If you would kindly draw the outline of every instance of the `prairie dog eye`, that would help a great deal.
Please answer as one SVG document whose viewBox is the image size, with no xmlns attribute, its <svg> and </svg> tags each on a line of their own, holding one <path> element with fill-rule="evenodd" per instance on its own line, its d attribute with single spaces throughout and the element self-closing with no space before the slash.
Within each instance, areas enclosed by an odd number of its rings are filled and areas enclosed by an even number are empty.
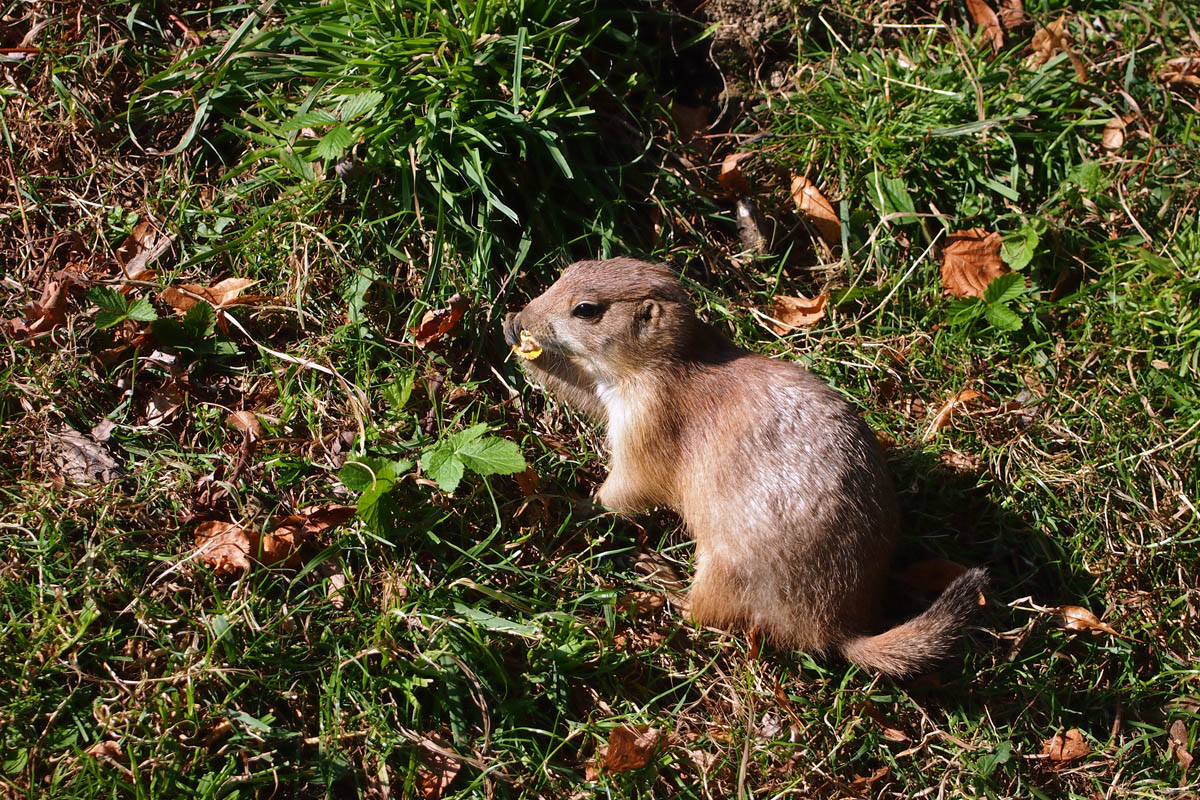
<svg viewBox="0 0 1200 800">
<path fill-rule="evenodd" d="M 603 312 L 603 307 L 597 303 L 587 302 L 580 302 L 573 307 L 571 314 L 575 317 L 583 319 L 597 319 Z"/>
</svg>

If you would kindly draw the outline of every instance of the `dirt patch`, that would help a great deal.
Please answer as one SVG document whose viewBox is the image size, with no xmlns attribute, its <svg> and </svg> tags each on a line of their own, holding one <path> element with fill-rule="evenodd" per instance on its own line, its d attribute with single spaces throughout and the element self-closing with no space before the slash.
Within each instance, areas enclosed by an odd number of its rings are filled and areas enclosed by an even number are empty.
<svg viewBox="0 0 1200 800">
<path fill-rule="evenodd" d="M 724 99 L 728 101 L 739 99 L 763 84 L 776 90 L 786 81 L 793 27 L 796 21 L 796 13 L 792 5 L 784 0 L 709 0 L 695 8 L 694 16 L 706 25 L 717 25 L 711 41 L 711 58 L 725 80 Z"/>
</svg>

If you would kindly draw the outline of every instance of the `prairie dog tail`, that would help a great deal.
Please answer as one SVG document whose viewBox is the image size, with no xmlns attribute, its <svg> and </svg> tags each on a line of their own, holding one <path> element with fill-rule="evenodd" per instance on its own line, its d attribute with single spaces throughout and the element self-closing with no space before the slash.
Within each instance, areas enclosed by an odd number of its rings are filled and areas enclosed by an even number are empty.
<svg viewBox="0 0 1200 800">
<path fill-rule="evenodd" d="M 900 677 L 909 675 L 945 657 L 962 627 L 976 608 L 978 595 L 987 583 L 987 571 L 981 568 L 973 568 L 956 578 L 926 611 L 906 622 L 877 635 L 852 638 L 841 644 L 841 652 L 850 662 L 893 676 Z"/>
</svg>

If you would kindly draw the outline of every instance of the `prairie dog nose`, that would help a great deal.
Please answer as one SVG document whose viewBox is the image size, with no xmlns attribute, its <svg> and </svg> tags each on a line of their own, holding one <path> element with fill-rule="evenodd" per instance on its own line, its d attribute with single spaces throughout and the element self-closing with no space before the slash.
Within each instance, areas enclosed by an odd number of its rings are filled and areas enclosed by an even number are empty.
<svg viewBox="0 0 1200 800">
<path fill-rule="evenodd" d="M 520 342 L 520 326 L 518 313 L 509 313 L 506 317 L 503 325 L 504 337 L 507 344 L 511 346 L 517 346 Z"/>
</svg>

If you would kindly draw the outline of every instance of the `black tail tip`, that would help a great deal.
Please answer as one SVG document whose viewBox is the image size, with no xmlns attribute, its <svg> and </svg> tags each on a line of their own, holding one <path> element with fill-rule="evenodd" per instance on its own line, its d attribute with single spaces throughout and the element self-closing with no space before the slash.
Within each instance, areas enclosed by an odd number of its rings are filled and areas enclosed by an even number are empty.
<svg viewBox="0 0 1200 800">
<path fill-rule="evenodd" d="M 989 575 L 987 569 L 980 567 L 976 567 L 967 570 L 949 585 L 935 603 L 949 606 L 970 608 L 976 606 L 983 605 L 984 592 L 989 584 Z"/>
</svg>

